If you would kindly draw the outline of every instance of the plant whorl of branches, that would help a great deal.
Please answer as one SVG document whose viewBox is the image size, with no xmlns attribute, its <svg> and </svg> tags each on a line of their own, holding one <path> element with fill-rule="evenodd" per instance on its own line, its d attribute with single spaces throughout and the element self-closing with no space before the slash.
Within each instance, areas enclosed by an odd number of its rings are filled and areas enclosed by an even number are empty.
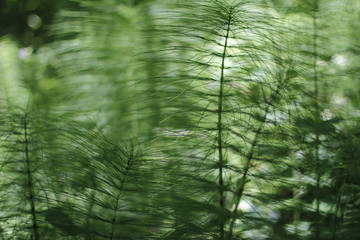
<svg viewBox="0 0 360 240">
<path fill-rule="evenodd" d="M 143 240 L 211 239 L 216 240 L 257 239 L 291 240 L 298 239 L 357 239 L 359 219 L 358 202 L 358 132 L 356 98 L 352 98 L 351 111 L 333 104 L 334 80 L 358 78 L 356 62 L 335 68 L 339 45 L 325 37 L 332 31 L 347 32 L 330 25 L 335 21 L 326 14 L 335 2 L 300 0 L 288 1 L 204 0 L 162 4 L 166 1 L 87 1 L 73 0 L 69 9 L 60 13 L 51 28 L 55 42 L 43 47 L 29 58 L 19 59 L 21 71 L 14 83 L 2 78 L 0 83 L 7 87 L 1 90 L 7 103 L 1 102 L 0 131 L 0 238 L 41 240 L 52 239 L 120 240 L 125 239 Z M 357 45 L 348 41 L 340 51 L 356 53 Z M 8 87 L 20 84 L 22 89 L 8 91 Z M 26 111 L 14 106 L 27 102 Z M 352 29 L 356 29 L 356 22 L 351 22 Z"/>
<path fill-rule="evenodd" d="M 285 29 L 281 31 L 275 26 L 278 20 L 264 13 L 252 10 L 250 5 L 242 0 L 231 3 L 217 1 L 204 1 L 193 3 L 187 1 L 176 6 L 177 12 L 171 12 L 169 18 L 175 23 L 167 24 L 162 28 L 171 45 L 159 51 L 168 67 L 168 71 L 162 78 L 162 82 L 167 83 L 159 93 L 166 97 L 165 112 L 171 113 L 163 123 L 159 133 L 162 137 L 171 141 L 164 152 L 169 160 L 166 166 L 168 173 L 172 198 L 181 198 L 183 206 L 189 206 L 189 213 L 185 213 L 176 206 L 169 206 L 169 211 L 173 212 L 174 231 L 168 234 L 167 239 L 189 238 L 211 236 L 217 239 L 233 239 L 238 225 L 243 229 L 271 225 L 271 221 L 261 214 L 257 218 L 255 213 L 243 212 L 239 207 L 241 202 L 249 202 L 254 208 L 261 207 L 268 199 L 257 198 L 258 193 L 264 193 L 262 188 L 273 180 L 276 171 L 283 171 L 286 167 L 286 161 L 280 162 L 290 151 L 284 144 L 285 139 L 283 122 L 287 119 L 286 96 L 289 82 L 296 75 L 292 69 L 291 59 L 287 57 L 286 46 L 280 46 Z M 181 182 L 172 183 L 173 179 L 182 179 Z M 195 181 L 201 188 L 192 187 Z"/>
</svg>

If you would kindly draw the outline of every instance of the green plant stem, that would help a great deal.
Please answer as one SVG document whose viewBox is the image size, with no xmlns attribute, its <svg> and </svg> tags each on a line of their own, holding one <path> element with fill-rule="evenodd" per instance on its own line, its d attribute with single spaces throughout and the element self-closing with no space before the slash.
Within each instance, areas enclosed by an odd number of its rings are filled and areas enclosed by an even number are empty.
<svg viewBox="0 0 360 240">
<path fill-rule="evenodd" d="M 318 50 L 317 39 L 318 41 L 318 25 L 317 20 L 318 4 L 319 4 L 317 0 L 314 2 L 313 23 L 313 52 L 314 56 L 313 61 L 314 87 L 315 97 L 314 95 L 315 101 L 315 113 L 316 123 L 319 124 L 321 119 L 320 114 L 319 95 L 318 72 L 317 68 Z M 315 236 L 317 240 L 321 239 L 320 238 L 320 185 L 321 177 L 320 170 L 319 153 L 320 137 L 318 132 L 316 132 L 315 141 L 315 158 L 316 180 L 316 191 L 315 195 L 316 207 L 316 215 L 318 219 L 316 225 Z"/>
<path fill-rule="evenodd" d="M 122 192 L 126 177 L 129 172 L 131 163 L 131 158 L 129 158 L 126 165 L 125 170 L 125 171 L 121 180 L 120 181 L 120 185 L 118 189 L 119 192 L 116 197 L 116 202 L 115 207 L 113 211 L 112 225 L 111 226 L 110 240 L 116 239 L 115 236 L 115 230 L 117 218 L 116 220 L 116 213 L 117 215 L 120 200 L 120 196 Z"/>
<path fill-rule="evenodd" d="M 38 225 L 36 213 L 35 196 L 34 191 L 33 180 L 29 150 L 28 129 L 27 122 L 28 120 L 26 115 L 25 114 L 24 124 L 23 122 L 24 134 L 24 142 L 25 160 L 27 176 L 27 184 L 30 203 L 30 211 L 32 218 L 32 231 L 33 231 L 32 235 L 34 238 L 34 240 L 39 240 L 40 238 L 38 230 Z"/>
<path fill-rule="evenodd" d="M 148 32 L 152 32 L 146 35 L 145 44 L 146 48 L 152 51 L 148 58 L 148 62 L 146 66 L 147 76 L 148 74 L 148 80 L 147 84 L 148 88 L 147 94 L 148 93 L 149 104 L 148 106 L 151 111 L 150 122 L 149 139 L 152 139 L 155 133 L 154 131 L 157 126 L 161 120 L 162 111 L 161 110 L 161 101 L 157 89 L 159 84 L 158 79 L 158 74 L 159 68 L 156 63 L 158 60 L 157 52 L 153 51 L 155 48 L 156 40 L 155 42 L 156 36 L 153 32 L 155 29 L 153 20 L 151 16 L 149 7 L 145 7 L 143 11 L 147 23 L 146 24 L 147 28 L 153 30 Z"/>
<path fill-rule="evenodd" d="M 218 121 L 217 119 L 218 136 L 217 140 L 219 168 L 219 193 L 220 197 L 219 201 L 219 205 L 221 209 L 225 209 L 224 183 L 223 168 L 224 163 L 223 148 L 223 142 L 222 138 L 223 130 L 222 121 L 223 105 L 224 83 L 224 78 L 225 61 L 227 49 L 230 30 L 231 21 L 232 19 L 231 15 L 231 11 L 230 11 L 228 20 L 224 46 L 222 56 L 221 68 L 220 83 L 219 95 L 218 108 Z M 222 215 L 219 220 L 220 239 L 224 239 L 224 219 Z"/>
<path fill-rule="evenodd" d="M 337 240 L 338 230 L 338 215 L 340 208 L 341 210 L 341 205 L 343 193 L 344 188 L 345 184 L 345 181 L 342 182 L 342 183 L 337 197 L 335 209 L 333 220 L 332 235 L 332 240 Z"/>
<path fill-rule="evenodd" d="M 266 120 L 262 121 L 259 126 L 256 130 L 255 136 L 251 144 L 250 150 L 246 156 L 246 161 L 242 176 L 240 180 L 240 183 L 237 189 L 236 194 L 235 207 L 232 213 L 232 219 L 230 220 L 229 229 L 228 239 L 231 240 L 232 238 L 234 225 L 236 220 L 236 216 L 238 209 L 240 203 L 243 195 L 249 170 L 250 170 L 251 165 L 251 161 L 252 161 L 255 148 L 258 143 L 259 138 L 261 134 L 262 129 L 265 122 L 265 121 Z M 265 120 L 266 119 L 268 113 L 270 108 L 270 105 L 268 105 L 265 110 L 264 117 Z"/>
<path fill-rule="evenodd" d="M 280 92 L 280 90 L 288 79 L 285 75 L 284 81 L 280 81 L 277 86 L 275 90 L 271 95 L 268 101 L 265 100 L 266 105 L 262 119 L 261 123 L 255 131 L 255 135 L 251 143 L 250 148 L 248 152 L 245 156 L 246 160 L 244 168 L 243 173 L 239 182 L 239 187 L 238 185 L 235 198 L 235 207 L 232 213 L 232 218 L 230 218 L 228 239 L 230 240 L 232 239 L 234 224 L 235 226 L 236 217 L 241 200 L 242 199 L 249 171 L 251 167 L 251 161 L 253 160 L 256 146 L 257 146 L 260 136 L 261 136 L 264 125 L 271 106 L 272 106 L 276 100 L 277 96 Z"/>
</svg>

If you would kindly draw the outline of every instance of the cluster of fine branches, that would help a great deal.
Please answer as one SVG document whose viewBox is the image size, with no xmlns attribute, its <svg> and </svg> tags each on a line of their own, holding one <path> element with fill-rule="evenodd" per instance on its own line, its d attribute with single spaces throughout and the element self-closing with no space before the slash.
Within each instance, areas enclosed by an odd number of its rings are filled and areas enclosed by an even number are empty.
<svg viewBox="0 0 360 240">
<path fill-rule="evenodd" d="M 305 239 L 326 240 L 359 239 L 360 207 L 359 127 L 356 95 L 351 87 L 335 85 L 339 80 L 351 85 L 358 76 L 359 68 L 348 63 L 337 51 L 339 43 L 330 38 L 335 31 L 341 32 L 349 40 L 341 49 L 354 59 L 359 48 L 354 31 L 347 32 L 342 28 L 356 29 L 354 17 L 360 10 L 350 11 L 348 5 L 336 1 L 300 0 L 290 3 L 283 1 L 210 0 L 172 2 L 160 1 L 73 0 L 69 8 L 60 12 L 50 29 L 54 41 L 39 48 L 37 52 L 19 60 L 19 75 L 15 81 L 20 87 L 6 79 L 0 81 L 4 88 L 0 104 L 0 238 L 6 240 L 84 239 L 89 240 L 147 240 L 208 239 L 212 240 L 259 239 L 283 240 Z M 349 20 L 344 26 L 334 27 L 336 8 Z"/>
</svg>

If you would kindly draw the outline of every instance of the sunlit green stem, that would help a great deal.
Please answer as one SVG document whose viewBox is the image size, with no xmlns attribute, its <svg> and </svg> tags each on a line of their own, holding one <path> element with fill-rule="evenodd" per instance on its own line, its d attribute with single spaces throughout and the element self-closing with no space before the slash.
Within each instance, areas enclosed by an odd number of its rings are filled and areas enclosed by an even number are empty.
<svg viewBox="0 0 360 240">
<path fill-rule="evenodd" d="M 225 161 L 223 150 L 223 125 L 222 121 L 223 105 L 224 83 L 224 78 L 225 61 L 228 43 L 228 40 L 230 31 L 230 27 L 232 19 L 231 15 L 231 11 L 230 11 L 228 20 L 224 46 L 222 56 L 221 68 L 220 83 L 219 95 L 218 108 L 218 118 L 217 122 L 218 132 L 217 144 L 218 150 L 219 172 L 219 196 L 220 194 L 219 204 L 221 209 L 225 209 L 224 181 L 224 176 L 223 169 Z M 220 240 L 224 239 L 224 219 L 222 215 L 219 220 Z"/>
<path fill-rule="evenodd" d="M 27 178 L 27 185 L 29 197 L 30 205 L 30 211 L 32 219 L 32 235 L 34 240 L 39 240 L 40 238 L 38 230 L 38 222 L 36 212 L 35 198 L 34 187 L 33 182 L 32 169 L 29 151 L 29 145 L 28 124 L 28 120 L 26 115 L 25 115 L 23 124 L 24 132 L 24 143 L 25 159 Z"/>
</svg>

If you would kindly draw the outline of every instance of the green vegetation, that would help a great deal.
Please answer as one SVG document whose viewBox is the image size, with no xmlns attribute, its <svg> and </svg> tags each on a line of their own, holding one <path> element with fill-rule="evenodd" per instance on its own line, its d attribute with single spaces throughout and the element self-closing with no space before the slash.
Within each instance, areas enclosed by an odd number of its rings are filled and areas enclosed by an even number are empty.
<svg viewBox="0 0 360 240">
<path fill-rule="evenodd" d="M 360 3 L 356 0 L 200 0 L 196 1 L 134 0 L 75 0 L 58 2 L 34 0 L 28 2 L 7 0 L 1 3 L 1 18 L 13 23 L 2 26 L 0 44 L 0 240 L 126 240 L 185 240 L 189 239 L 230 240 L 360 240 L 360 155 L 359 88 L 360 84 L 359 49 Z"/>
</svg>

